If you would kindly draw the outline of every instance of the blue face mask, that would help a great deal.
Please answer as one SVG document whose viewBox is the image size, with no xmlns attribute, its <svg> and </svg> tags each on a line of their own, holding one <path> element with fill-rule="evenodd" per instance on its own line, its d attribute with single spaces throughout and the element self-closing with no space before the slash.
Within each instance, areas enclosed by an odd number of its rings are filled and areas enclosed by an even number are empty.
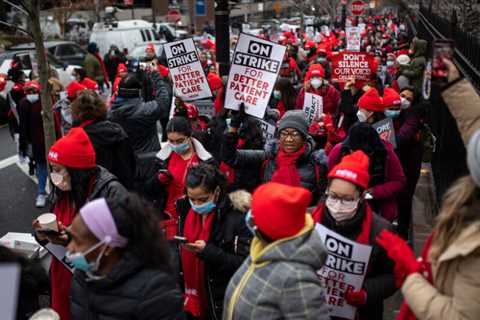
<svg viewBox="0 0 480 320">
<path fill-rule="evenodd" d="M 216 207 L 216 204 L 212 202 L 214 201 L 209 201 L 201 205 L 196 205 L 189 199 L 190 204 L 193 210 L 194 211 L 199 214 L 202 215 L 206 215 L 213 211 Z"/>
<path fill-rule="evenodd" d="M 384 113 L 386 117 L 393 119 L 397 118 L 400 115 L 401 111 L 399 110 L 385 110 Z"/>
<path fill-rule="evenodd" d="M 86 273 L 92 273 L 97 271 L 99 267 L 100 261 L 105 250 L 104 248 L 95 261 L 90 263 L 87 261 L 86 256 L 87 255 L 96 249 L 104 243 L 104 241 L 100 241 L 100 242 L 96 244 L 89 249 L 82 253 L 81 252 L 75 253 L 66 252 L 66 261 L 72 265 L 74 269 L 82 270 Z"/>
<path fill-rule="evenodd" d="M 186 142 L 177 145 L 170 143 L 170 146 L 174 152 L 178 154 L 182 154 L 186 152 L 189 148 L 189 144 L 187 140 Z"/>
</svg>

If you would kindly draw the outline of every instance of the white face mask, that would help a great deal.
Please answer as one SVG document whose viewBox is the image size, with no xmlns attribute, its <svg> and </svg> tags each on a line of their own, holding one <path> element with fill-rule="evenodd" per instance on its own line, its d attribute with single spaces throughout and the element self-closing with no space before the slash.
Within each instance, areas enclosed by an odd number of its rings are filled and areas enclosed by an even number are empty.
<svg viewBox="0 0 480 320">
<path fill-rule="evenodd" d="M 411 106 L 411 102 L 405 98 L 401 97 L 401 109 L 407 109 Z"/>
<path fill-rule="evenodd" d="M 391 61 L 387 61 L 386 64 L 388 66 L 393 66 L 395 62 L 390 60 Z"/>
<path fill-rule="evenodd" d="M 34 103 L 38 101 L 39 99 L 39 95 L 37 94 L 27 94 L 26 96 L 27 100 L 31 103 Z"/>
<path fill-rule="evenodd" d="M 366 122 L 368 118 L 360 109 L 358 112 L 357 110 L 357 114 L 356 114 L 359 121 L 360 122 Z"/>
<path fill-rule="evenodd" d="M 51 180 L 54 185 L 58 188 L 63 191 L 70 191 L 71 189 L 71 187 L 70 183 L 67 182 L 65 176 L 62 174 L 54 172 L 51 172 L 50 175 Z"/>
<path fill-rule="evenodd" d="M 313 88 L 318 89 L 322 84 L 322 80 L 317 78 L 313 78 L 310 82 Z"/>
<path fill-rule="evenodd" d="M 331 216 L 338 222 L 345 221 L 350 219 L 354 217 L 357 211 L 359 200 L 347 201 L 336 199 L 329 196 L 326 201 L 326 206 L 328 209 Z"/>
</svg>

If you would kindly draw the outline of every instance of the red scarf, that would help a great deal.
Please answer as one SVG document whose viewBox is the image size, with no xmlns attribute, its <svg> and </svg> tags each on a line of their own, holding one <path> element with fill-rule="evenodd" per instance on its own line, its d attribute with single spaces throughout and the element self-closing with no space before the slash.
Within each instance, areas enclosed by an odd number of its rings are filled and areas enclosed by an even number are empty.
<svg viewBox="0 0 480 320">
<path fill-rule="evenodd" d="M 297 187 L 300 186 L 300 176 L 296 164 L 297 160 L 304 154 L 305 150 L 305 145 L 297 151 L 292 153 L 286 153 L 281 146 L 276 159 L 276 169 L 272 177 L 271 181 Z"/>
<path fill-rule="evenodd" d="M 51 259 L 51 295 L 52 307 L 60 316 L 61 320 L 70 320 L 70 303 L 69 296 L 72 279 L 72 273 L 56 259 Z M 53 212 L 57 217 L 57 220 L 66 226 L 70 225 L 76 215 L 76 211 L 69 195 L 69 193 L 61 197 L 55 204 Z"/>
<path fill-rule="evenodd" d="M 433 231 L 427 239 L 424 245 L 421 256 L 422 257 L 420 273 L 426 278 L 429 283 L 433 284 L 433 275 L 431 265 L 429 258 L 429 252 L 431 247 L 433 236 Z M 414 314 L 409 307 L 406 301 L 404 300 L 401 305 L 399 314 L 397 316 L 396 320 L 417 320 Z"/>
<path fill-rule="evenodd" d="M 208 296 L 206 288 L 205 266 L 203 261 L 195 254 L 182 247 L 181 250 L 181 258 L 184 274 L 185 295 L 184 306 L 185 311 L 200 319 L 208 319 Z M 185 222 L 184 235 L 187 239 L 188 243 L 193 243 L 197 240 L 203 240 L 206 242 L 209 240 L 212 224 L 216 214 L 214 210 L 206 216 L 204 225 L 202 227 L 202 216 L 190 209 Z"/>
<path fill-rule="evenodd" d="M 373 218 L 373 214 L 371 209 L 369 205 L 365 202 L 365 216 L 363 220 L 361 232 L 360 233 L 355 242 L 362 244 L 367 245 L 371 244 L 369 243 L 372 222 Z M 322 224 L 323 216 L 326 207 L 325 203 L 321 203 L 312 213 L 312 215 L 314 222 Z"/>
</svg>

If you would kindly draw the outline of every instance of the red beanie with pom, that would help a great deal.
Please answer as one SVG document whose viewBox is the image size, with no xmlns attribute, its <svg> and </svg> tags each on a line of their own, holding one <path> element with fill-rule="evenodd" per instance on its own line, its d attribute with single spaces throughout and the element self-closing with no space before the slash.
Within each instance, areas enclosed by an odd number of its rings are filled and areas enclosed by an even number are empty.
<svg viewBox="0 0 480 320">
<path fill-rule="evenodd" d="M 383 101 L 384 107 L 385 109 L 389 108 L 393 106 L 399 106 L 401 103 L 401 98 L 398 92 L 391 88 L 385 88 L 384 90 Z"/>
<path fill-rule="evenodd" d="M 260 186 L 254 193 L 252 199 L 252 214 L 255 224 L 261 232 L 271 239 L 276 240 L 293 236 L 297 234 L 305 225 L 307 209 L 311 201 L 312 195 L 307 189 L 271 182 Z"/>
</svg>

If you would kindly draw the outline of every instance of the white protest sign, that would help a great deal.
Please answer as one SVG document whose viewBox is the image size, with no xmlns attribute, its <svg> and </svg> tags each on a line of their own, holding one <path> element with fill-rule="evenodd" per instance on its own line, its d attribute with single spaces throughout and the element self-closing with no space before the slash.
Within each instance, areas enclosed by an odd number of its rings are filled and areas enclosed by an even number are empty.
<svg viewBox="0 0 480 320">
<path fill-rule="evenodd" d="M 344 237 L 317 223 L 316 229 L 322 240 L 328 253 L 327 259 L 324 266 L 316 272 L 326 289 L 326 296 L 327 303 L 332 309 L 331 316 L 354 320 L 356 313 L 356 308 L 348 304 L 344 299 L 344 295 L 347 290 L 352 290 L 357 291 L 361 289 L 367 269 L 372 248 L 370 246 L 359 244 Z"/>
<path fill-rule="evenodd" d="M 323 97 L 315 94 L 309 93 L 305 93 L 305 94 L 303 110 L 306 116 L 308 123 L 310 124 L 323 113 Z"/>
<path fill-rule="evenodd" d="M 359 28 L 355 27 L 347 27 L 346 30 L 347 47 L 347 51 L 352 51 L 359 52 L 361 48 L 361 32 Z"/>
<path fill-rule="evenodd" d="M 205 75 L 204 71 L 200 62 L 198 53 L 192 38 L 182 40 L 165 44 L 165 52 L 173 83 L 179 97 L 185 101 L 189 101 L 212 97 L 212 94 Z"/>
<path fill-rule="evenodd" d="M 19 286 L 20 282 L 21 268 L 19 264 L 13 263 L 5 263 L 0 265 L 0 283 L 2 284 L 0 290 L 0 309 L 2 312 L 2 319 L 9 320 L 13 320 L 17 319 L 17 306 Z M 19 315 L 19 318 L 23 317 L 23 315 Z"/>
<path fill-rule="evenodd" d="M 259 119 L 257 119 L 260 128 L 261 128 L 263 135 L 264 138 L 266 142 L 274 138 L 275 133 L 276 129 L 275 125 L 273 125 L 263 120 Z"/>
<path fill-rule="evenodd" d="M 230 70 L 226 92 L 225 104 L 225 108 L 234 110 L 238 110 L 241 103 L 245 104 L 245 112 L 258 118 L 263 118 L 266 108 L 275 84 L 286 49 L 286 47 L 266 40 L 242 33 L 235 48 L 234 56 Z"/>
</svg>

